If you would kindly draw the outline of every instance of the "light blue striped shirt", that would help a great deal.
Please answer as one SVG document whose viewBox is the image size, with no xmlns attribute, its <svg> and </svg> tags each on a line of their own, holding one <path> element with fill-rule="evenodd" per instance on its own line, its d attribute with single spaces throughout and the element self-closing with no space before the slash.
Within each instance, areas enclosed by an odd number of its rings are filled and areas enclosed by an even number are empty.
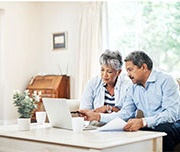
<svg viewBox="0 0 180 152">
<path fill-rule="evenodd" d="M 81 99 L 80 105 L 80 109 L 95 109 L 104 105 L 105 101 L 105 89 L 104 84 L 100 76 L 96 76 L 90 80 L 89 81 L 85 89 Z M 117 80 L 114 90 L 115 104 L 116 107 L 121 108 L 123 104 L 125 96 L 128 86 L 132 84 L 129 78 L 123 74 L 120 74 L 120 75 Z"/>
<path fill-rule="evenodd" d="M 122 108 L 118 113 L 106 114 L 101 114 L 101 122 L 105 122 L 105 123 L 111 120 L 116 117 L 120 117 L 126 121 L 130 118 L 134 118 L 136 113 L 136 110 L 139 109 L 143 111 L 146 122 L 147 120 L 148 127 L 153 127 L 163 123 L 171 123 L 175 122 L 180 119 L 180 94 L 178 84 L 173 77 L 163 72 L 155 70 L 153 70 L 150 75 L 146 83 L 145 88 L 140 85 L 134 84 L 130 88 L 127 92 L 127 96 L 126 96 L 124 104 Z"/>
</svg>

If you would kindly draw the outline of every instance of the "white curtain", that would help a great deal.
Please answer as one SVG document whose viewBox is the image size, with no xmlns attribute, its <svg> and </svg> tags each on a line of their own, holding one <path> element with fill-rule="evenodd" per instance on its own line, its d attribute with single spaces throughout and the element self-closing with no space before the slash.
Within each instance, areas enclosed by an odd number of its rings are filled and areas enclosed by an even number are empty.
<svg viewBox="0 0 180 152">
<path fill-rule="evenodd" d="M 77 53 L 78 57 L 77 70 L 78 68 L 75 83 L 75 94 L 76 98 L 80 98 L 82 95 L 84 88 L 87 83 L 88 80 L 94 76 L 100 73 L 99 58 L 102 53 L 102 25 L 102 12 L 103 2 L 88 2 L 83 4 L 82 9 L 80 13 L 79 28 L 79 47 Z"/>
<path fill-rule="evenodd" d="M 4 89 L 3 85 L 4 79 L 3 80 L 4 76 L 4 72 L 3 68 L 4 70 L 4 66 L 3 55 L 4 55 L 3 48 L 3 41 L 2 37 L 3 29 L 3 23 L 2 25 L 3 21 L 2 23 L 4 11 L 3 9 L 0 9 L 0 125 L 3 124 L 4 114 L 5 114 L 4 111 L 4 97 L 3 99 Z"/>
</svg>

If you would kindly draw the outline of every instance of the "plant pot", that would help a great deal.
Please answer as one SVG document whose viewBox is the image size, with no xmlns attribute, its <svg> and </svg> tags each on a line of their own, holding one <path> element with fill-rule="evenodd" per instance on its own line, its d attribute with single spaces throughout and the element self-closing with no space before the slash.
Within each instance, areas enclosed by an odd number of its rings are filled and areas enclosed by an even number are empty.
<svg viewBox="0 0 180 152">
<path fill-rule="evenodd" d="M 25 131 L 30 130 L 30 118 L 18 118 L 17 121 L 18 126 L 18 130 L 20 130 Z"/>
</svg>

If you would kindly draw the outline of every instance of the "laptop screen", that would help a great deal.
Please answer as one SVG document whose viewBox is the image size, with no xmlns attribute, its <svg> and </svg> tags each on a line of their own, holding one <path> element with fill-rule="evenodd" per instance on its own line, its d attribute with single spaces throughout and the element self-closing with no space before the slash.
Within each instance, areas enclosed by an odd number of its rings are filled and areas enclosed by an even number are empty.
<svg viewBox="0 0 180 152">
<path fill-rule="evenodd" d="M 51 126 L 54 127 L 62 128 L 67 129 L 72 129 L 72 119 L 69 107 L 67 102 L 66 99 L 62 98 L 42 98 L 43 103 Z"/>
</svg>

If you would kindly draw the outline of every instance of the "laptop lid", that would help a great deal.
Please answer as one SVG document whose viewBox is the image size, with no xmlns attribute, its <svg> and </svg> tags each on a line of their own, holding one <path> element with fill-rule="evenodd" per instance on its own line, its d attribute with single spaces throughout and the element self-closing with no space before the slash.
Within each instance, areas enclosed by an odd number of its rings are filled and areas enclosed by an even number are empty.
<svg viewBox="0 0 180 152">
<path fill-rule="evenodd" d="M 56 127 L 66 129 L 72 129 L 72 119 L 68 104 L 66 100 L 67 99 L 61 98 L 42 98 L 42 100 L 44 105 L 45 111 L 46 109 L 47 114 L 50 124 L 52 127 Z"/>
</svg>

